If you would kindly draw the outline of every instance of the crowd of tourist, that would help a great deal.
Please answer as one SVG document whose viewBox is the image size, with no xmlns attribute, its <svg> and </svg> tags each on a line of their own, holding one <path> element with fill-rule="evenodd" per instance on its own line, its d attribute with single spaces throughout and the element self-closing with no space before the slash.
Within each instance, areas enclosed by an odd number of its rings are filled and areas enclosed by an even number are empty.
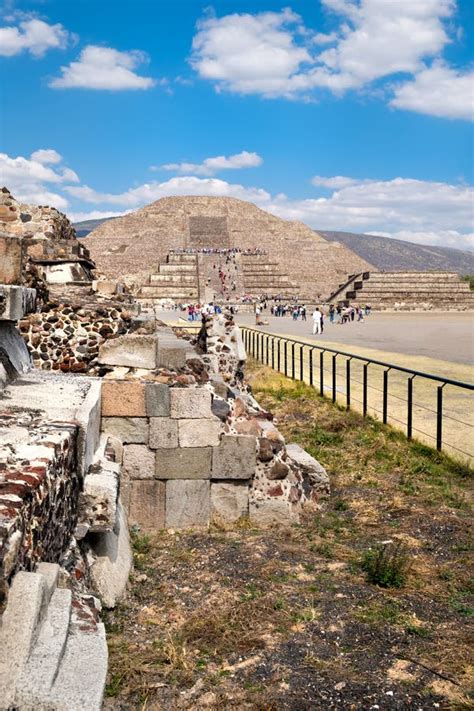
<svg viewBox="0 0 474 711">
<path fill-rule="evenodd" d="M 370 315 L 371 311 L 371 305 L 367 304 L 363 307 L 358 304 L 350 304 L 346 306 L 330 304 L 329 306 L 316 306 L 311 314 L 313 326 L 312 331 L 314 335 L 323 333 L 325 323 L 328 319 L 330 324 L 348 324 L 355 321 L 360 322 L 364 322 L 364 317 Z M 305 304 L 295 304 L 276 302 L 270 305 L 270 312 L 272 316 L 280 317 L 289 316 L 295 321 L 307 321 L 307 308 Z M 257 301 L 255 309 L 256 325 L 263 325 L 262 315 L 268 308 L 268 304 L 266 300 Z"/>
<path fill-rule="evenodd" d="M 267 255 L 266 251 L 256 247 L 243 249 L 238 247 L 226 248 L 202 247 L 200 248 L 192 247 L 186 248 L 175 248 L 169 250 L 170 254 L 183 255 L 195 255 L 199 254 L 210 255 L 217 255 L 240 254 L 246 256 Z"/>
</svg>

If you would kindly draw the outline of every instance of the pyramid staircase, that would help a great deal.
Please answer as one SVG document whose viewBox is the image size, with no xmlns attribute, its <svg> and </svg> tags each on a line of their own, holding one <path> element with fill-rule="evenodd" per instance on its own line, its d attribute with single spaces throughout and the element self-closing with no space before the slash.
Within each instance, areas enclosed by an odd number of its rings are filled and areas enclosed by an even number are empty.
<svg viewBox="0 0 474 711">
<path fill-rule="evenodd" d="M 464 311 L 474 309 L 474 295 L 467 282 L 462 281 L 458 274 L 450 272 L 367 272 L 363 274 L 353 275 L 347 282 L 329 296 L 327 303 L 345 303 L 354 302 L 362 304 L 369 303 L 374 310 L 423 310 Z"/>
<path fill-rule="evenodd" d="M 150 274 L 146 283 L 141 286 L 136 299 L 146 306 L 157 305 L 167 300 L 182 303 L 189 301 L 201 302 L 218 301 L 237 302 L 244 294 L 259 297 L 264 294 L 270 297 L 280 297 L 284 299 L 292 299 L 298 296 L 299 286 L 290 281 L 288 274 L 284 273 L 276 262 L 271 261 L 265 254 L 217 253 L 208 254 L 200 252 L 195 254 L 181 254 L 169 253 L 166 262 L 160 263 L 157 273 Z M 219 279 L 219 270 L 224 274 L 224 283 Z"/>
</svg>

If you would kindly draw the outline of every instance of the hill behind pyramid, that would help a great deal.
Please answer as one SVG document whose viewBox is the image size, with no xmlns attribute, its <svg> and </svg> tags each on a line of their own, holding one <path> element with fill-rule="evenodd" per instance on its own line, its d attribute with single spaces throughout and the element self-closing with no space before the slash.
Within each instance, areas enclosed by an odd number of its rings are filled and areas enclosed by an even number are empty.
<svg viewBox="0 0 474 711">
<path fill-rule="evenodd" d="M 260 248 L 267 251 L 270 259 L 278 264 L 282 271 L 288 274 L 291 280 L 300 285 L 302 298 L 319 298 L 328 294 L 352 273 L 370 270 L 372 266 L 345 246 L 325 239 L 302 223 L 286 221 L 260 209 L 251 203 L 232 198 L 187 196 L 163 198 L 135 212 L 103 223 L 89 234 L 84 240 L 100 270 L 112 278 L 128 277 L 139 283 L 156 270 L 159 262 L 164 261 L 170 249 L 193 247 L 223 247 Z"/>
</svg>

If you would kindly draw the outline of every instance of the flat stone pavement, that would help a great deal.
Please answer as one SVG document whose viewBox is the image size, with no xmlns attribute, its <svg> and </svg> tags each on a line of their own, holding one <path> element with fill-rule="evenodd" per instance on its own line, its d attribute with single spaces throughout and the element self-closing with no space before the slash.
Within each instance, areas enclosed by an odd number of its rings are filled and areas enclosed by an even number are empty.
<svg viewBox="0 0 474 711">
<path fill-rule="evenodd" d="M 468 365 L 474 363 L 474 313 L 412 313 L 374 313 L 366 318 L 360 324 L 356 321 L 343 325 L 332 324 L 326 319 L 324 333 L 318 336 L 312 336 L 312 322 L 310 313 L 306 322 L 299 320 L 294 322 L 291 317 L 272 317 L 267 310 L 263 315 L 264 320 L 269 322 L 268 326 L 258 327 L 263 331 L 299 338 L 319 344 L 339 344 L 342 350 L 351 351 L 350 346 L 356 346 L 363 349 L 368 348 L 407 355 L 424 356 L 429 358 Z M 254 314 L 238 314 L 237 320 L 240 325 L 256 326 Z"/>
</svg>

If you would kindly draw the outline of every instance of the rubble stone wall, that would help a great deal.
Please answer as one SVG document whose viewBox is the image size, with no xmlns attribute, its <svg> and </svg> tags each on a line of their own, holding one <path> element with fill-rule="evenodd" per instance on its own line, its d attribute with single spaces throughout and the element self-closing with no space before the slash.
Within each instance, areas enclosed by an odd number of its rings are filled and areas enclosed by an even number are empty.
<svg viewBox="0 0 474 711">
<path fill-rule="evenodd" d="M 67 423 L 42 425 L 41 418 L 33 415 L 4 415 L 0 417 L 0 570 L 2 579 L 7 579 L 18 569 L 33 570 L 38 561 L 57 561 L 68 546 L 77 521 L 77 504 L 81 483 L 77 473 L 76 458 L 77 426 Z"/>
</svg>

